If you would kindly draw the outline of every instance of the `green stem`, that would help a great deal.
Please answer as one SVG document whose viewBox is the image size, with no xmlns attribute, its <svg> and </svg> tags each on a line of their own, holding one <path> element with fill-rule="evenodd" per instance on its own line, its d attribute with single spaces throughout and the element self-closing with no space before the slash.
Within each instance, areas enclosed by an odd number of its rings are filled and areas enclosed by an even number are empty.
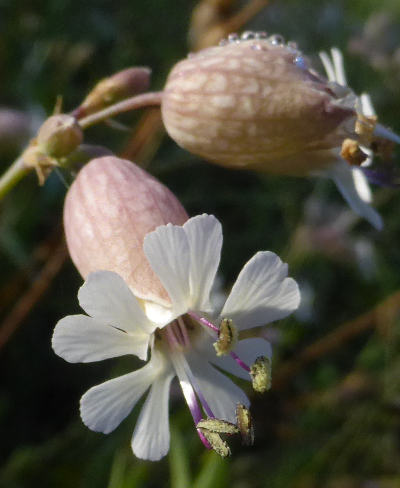
<svg viewBox="0 0 400 488">
<path fill-rule="evenodd" d="M 104 109 L 79 120 L 79 124 L 83 130 L 93 125 L 115 116 L 121 113 L 149 106 L 160 106 L 163 92 L 150 92 L 143 94 L 137 95 L 110 106 Z"/>
<path fill-rule="evenodd" d="M 0 200 L 23 178 L 26 174 L 30 172 L 32 168 L 26 167 L 21 157 L 18 157 L 0 178 Z"/>
</svg>

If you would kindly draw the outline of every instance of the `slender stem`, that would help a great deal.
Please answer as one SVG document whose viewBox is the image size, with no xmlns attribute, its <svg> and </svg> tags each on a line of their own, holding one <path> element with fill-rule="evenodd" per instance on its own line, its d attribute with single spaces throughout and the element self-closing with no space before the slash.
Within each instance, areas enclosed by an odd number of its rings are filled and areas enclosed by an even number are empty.
<svg viewBox="0 0 400 488">
<path fill-rule="evenodd" d="M 245 371 L 250 372 L 250 367 L 243 361 L 240 358 L 237 354 L 232 351 L 231 350 L 230 355 L 236 362 L 239 366 L 245 370 Z"/>
<path fill-rule="evenodd" d="M 219 333 L 219 328 L 215 326 L 212 322 L 209 321 L 205 318 L 200 316 L 194 312 L 190 311 L 186 313 L 188 313 L 189 317 L 190 316 L 198 322 L 204 325 L 209 328 L 215 332 Z"/>
<path fill-rule="evenodd" d="M 110 106 L 100 111 L 83 118 L 78 121 L 82 129 L 85 129 L 89 127 L 119 114 L 125 112 L 149 106 L 156 106 L 161 104 L 162 96 L 163 92 L 151 92 L 143 94 L 137 95 Z"/>
<path fill-rule="evenodd" d="M 21 157 L 18 157 L 11 165 L 0 178 L 0 200 L 22 179 L 27 173 L 31 171 L 31 168 L 26 167 Z"/>
</svg>

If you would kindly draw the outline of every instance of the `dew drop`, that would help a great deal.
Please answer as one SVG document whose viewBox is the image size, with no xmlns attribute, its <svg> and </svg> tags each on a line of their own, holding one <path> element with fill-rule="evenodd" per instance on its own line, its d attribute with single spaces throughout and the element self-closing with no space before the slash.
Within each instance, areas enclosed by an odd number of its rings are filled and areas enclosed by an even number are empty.
<svg viewBox="0 0 400 488">
<path fill-rule="evenodd" d="M 283 45 L 285 42 L 285 40 L 283 36 L 279 34 L 276 34 L 272 35 L 268 38 L 269 42 L 273 45 Z"/>
</svg>

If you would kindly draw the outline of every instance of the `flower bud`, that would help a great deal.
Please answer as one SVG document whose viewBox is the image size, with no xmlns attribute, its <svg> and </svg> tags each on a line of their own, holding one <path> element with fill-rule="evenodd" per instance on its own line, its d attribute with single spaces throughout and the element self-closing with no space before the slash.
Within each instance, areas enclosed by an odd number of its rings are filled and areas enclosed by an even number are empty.
<svg viewBox="0 0 400 488">
<path fill-rule="evenodd" d="M 183 207 L 173 194 L 162 184 L 142 169 L 129 161 L 112 156 L 93 159 L 81 170 L 67 193 L 64 210 L 64 223 L 67 243 L 72 260 L 84 279 L 91 272 L 99 270 L 107 270 L 116 272 L 124 279 L 138 297 L 164 304 L 169 304 L 168 295 L 149 265 L 142 248 L 145 235 L 160 225 L 170 223 L 182 225 L 188 217 Z"/>
<path fill-rule="evenodd" d="M 354 131 L 356 116 L 355 107 L 345 101 L 344 93 L 336 93 L 329 82 L 310 69 L 306 58 L 292 43 L 284 44 L 282 38 L 276 35 L 266 38 L 265 34 L 246 32 L 241 38 L 232 35 L 219 46 L 203 50 L 176 64 L 169 75 L 165 88 L 162 105 L 162 117 L 168 133 L 179 145 L 193 153 L 212 161 L 229 167 L 254 169 L 273 173 L 301 175 L 321 167 L 321 156 L 313 157 L 316 151 L 320 152 L 341 145 L 344 132 L 350 136 Z"/>
<path fill-rule="evenodd" d="M 110 77 L 101 80 L 88 95 L 77 110 L 79 117 L 88 115 L 98 111 L 112 104 L 124 99 L 148 90 L 150 83 L 151 69 L 144 67 L 136 67 L 123 70 Z"/>
<path fill-rule="evenodd" d="M 60 114 L 49 117 L 40 128 L 38 133 L 37 140 L 39 146 L 43 153 L 50 157 L 59 158 L 65 157 L 76 149 L 80 145 L 83 140 L 83 135 L 82 130 L 74 117 L 66 114 Z"/>
</svg>

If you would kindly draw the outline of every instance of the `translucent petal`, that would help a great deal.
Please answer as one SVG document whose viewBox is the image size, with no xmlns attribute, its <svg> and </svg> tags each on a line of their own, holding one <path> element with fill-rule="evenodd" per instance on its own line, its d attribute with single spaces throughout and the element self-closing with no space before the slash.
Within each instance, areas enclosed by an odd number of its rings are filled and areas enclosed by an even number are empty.
<svg viewBox="0 0 400 488">
<path fill-rule="evenodd" d="M 136 425 L 132 440 L 132 449 L 134 453 L 138 458 L 156 461 L 166 455 L 169 449 L 170 436 L 169 427 L 169 394 L 170 384 L 174 374 L 170 373 L 156 379 L 145 402 Z"/>
<path fill-rule="evenodd" d="M 57 354 L 67 361 L 72 362 L 88 362 L 97 361 L 129 354 L 137 355 L 141 359 L 146 359 L 148 346 L 150 335 L 140 331 L 134 334 L 128 334 L 111 326 L 101 323 L 90 317 L 83 315 L 74 315 L 65 317 L 58 322 L 55 328 L 52 339 L 52 347 Z"/>
<path fill-rule="evenodd" d="M 189 278 L 190 262 L 190 250 L 187 235 L 182 227 L 170 224 L 159 227 L 154 231 L 145 236 L 143 248 L 146 256 L 152 268 L 169 294 L 173 307 L 174 314 L 181 315 L 187 311 L 190 298 Z"/>
<path fill-rule="evenodd" d="M 102 432 L 106 434 L 114 430 L 131 411 L 135 405 L 145 392 L 150 386 L 158 372 L 151 362 L 142 368 L 136 371 L 105 382 L 90 389 L 82 396 L 80 404 L 81 417 L 86 426 L 92 430 L 98 432 Z"/>
<path fill-rule="evenodd" d="M 240 359 L 250 367 L 259 356 L 266 356 L 271 359 L 272 355 L 272 349 L 270 343 L 264 339 L 260 338 L 249 338 L 239 341 L 234 351 L 240 358 Z M 214 354 L 211 358 L 212 363 L 230 373 L 245 380 L 251 380 L 249 373 L 239 366 L 236 361 L 227 355 L 218 357 Z"/>
<path fill-rule="evenodd" d="M 245 265 L 239 275 L 225 304 L 221 313 L 221 317 L 231 318 L 236 326 L 240 329 L 245 329 L 266 324 L 285 317 L 295 310 L 298 306 L 300 301 L 300 293 L 296 282 L 291 278 L 287 278 L 287 264 L 283 263 L 277 255 L 271 252 L 259 252 L 250 260 Z"/>
<path fill-rule="evenodd" d="M 380 216 L 370 205 L 370 192 L 367 181 L 360 168 L 352 167 L 344 162 L 339 162 L 330 169 L 328 174 L 332 177 L 343 196 L 353 210 L 353 211 L 370 222 L 376 229 L 381 230 L 383 227 L 383 222 Z"/>
<path fill-rule="evenodd" d="M 202 393 L 215 416 L 220 419 L 235 423 L 236 421 L 236 407 L 237 403 L 241 403 L 248 407 L 250 403 L 245 393 L 228 378 L 210 365 L 204 357 L 192 351 L 190 355 L 187 356 L 187 360 L 196 379 Z"/>
<path fill-rule="evenodd" d="M 113 325 L 126 331 L 135 333 L 141 330 L 150 333 L 157 327 L 149 321 L 140 306 L 138 302 L 121 276 L 116 273 L 109 271 L 98 271 L 93 273 L 90 273 L 86 281 L 79 291 L 78 296 L 80 306 L 84 309 L 87 314 L 104 323 Z"/>
<path fill-rule="evenodd" d="M 211 288 L 213 284 L 219 264 L 222 244 L 222 228 L 220 223 L 214 216 L 205 214 L 191 218 L 185 223 L 183 227 L 188 239 L 190 250 L 190 274 L 191 306 L 194 310 L 211 311 L 211 306 L 209 300 Z"/>
</svg>

